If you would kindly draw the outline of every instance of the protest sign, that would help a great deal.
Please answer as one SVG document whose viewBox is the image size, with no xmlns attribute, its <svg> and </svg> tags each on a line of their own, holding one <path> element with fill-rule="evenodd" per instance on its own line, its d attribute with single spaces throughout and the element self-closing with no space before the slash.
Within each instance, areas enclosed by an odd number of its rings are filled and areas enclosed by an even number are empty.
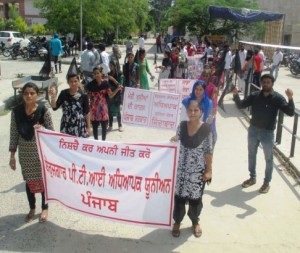
<svg viewBox="0 0 300 253">
<path fill-rule="evenodd" d="M 126 124 L 131 124 L 153 128 L 157 128 L 169 130 L 175 130 L 177 126 L 179 108 L 180 110 L 181 96 L 176 94 L 157 92 L 139 89 L 130 88 L 126 87 L 125 89 L 122 110 L 122 122 Z"/>
<path fill-rule="evenodd" d="M 191 95 L 193 84 L 198 80 L 194 79 L 161 79 L 160 82 L 160 91 L 173 93 L 181 95 L 181 101 L 184 97 L 185 98 Z"/>
<path fill-rule="evenodd" d="M 36 133 L 44 180 L 46 200 L 56 201 L 69 208 L 80 212 L 84 214 L 132 224 L 147 225 L 164 228 L 170 228 L 172 221 L 172 211 L 174 196 L 174 189 L 178 146 L 170 143 L 154 144 L 128 144 L 109 142 L 105 142 L 71 136 L 47 130 L 37 130 Z"/>
</svg>

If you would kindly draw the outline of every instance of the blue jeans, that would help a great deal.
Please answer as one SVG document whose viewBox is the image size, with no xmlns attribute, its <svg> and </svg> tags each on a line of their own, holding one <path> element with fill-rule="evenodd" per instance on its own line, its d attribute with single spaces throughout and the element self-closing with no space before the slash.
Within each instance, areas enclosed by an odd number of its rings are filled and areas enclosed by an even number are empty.
<svg viewBox="0 0 300 253">
<path fill-rule="evenodd" d="M 275 81 L 276 81 L 276 80 L 278 76 L 279 69 L 279 65 L 272 65 L 270 70 L 270 74 L 273 76 Z M 273 74 L 275 70 L 275 74 L 274 76 Z"/>
<path fill-rule="evenodd" d="M 250 178 L 255 179 L 256 179 L 256 159 L 257 151 L 259 144 L 260 143 L 261 143 L 263 150 L 266 164 L 265 173 L 264 184 L 269 184 L 272 178 L 273 166 L 273 157 L 274 135 L 274 131 L 272 130 L 266 130 L 257 128 L 253 126 L 250 126 L 248 130 L 248 169 L 250 173 Z"/>
</svg>

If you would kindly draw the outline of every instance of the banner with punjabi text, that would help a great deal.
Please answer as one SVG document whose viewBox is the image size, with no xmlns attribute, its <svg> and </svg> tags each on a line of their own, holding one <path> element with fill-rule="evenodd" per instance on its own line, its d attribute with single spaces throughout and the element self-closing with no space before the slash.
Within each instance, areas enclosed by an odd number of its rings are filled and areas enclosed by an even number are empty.
<svg viewBox="0 0 300 253">
<path fill-rule="evenodd" d="M 152 226 L 163 228 L 170 228 L 172 224 L 172 213 L 176 173 L 178 146 L 172 143 L 146 144 L 128 144 L 79 138 L 44 129 L 36 131 L 37 141 L 42 168 L 45 187 L 45 193 L 47 201 L 56 201 L 69 208 L 80 212 L 84 214 L 126 223 Z"/>
<path fill-rule="evenodd" d="M 162 92 L 168 92 L 177 94 L 181 95 L 181 100 L 187 97 L 192 93 L 192 90 L 194 83 L 198 80 L 194 79 L 160 79 L 159 82 L 160 82 L 159 89 Z"/>
<path fill-rule="evenodd" d="M 146 90 L 140 89 L 130 88 L 126 87 L 125 89 L 122 110 L 122 123 L 129 124 L 153 128 L 156 128 L 170 130 L 176 130 L 177 124 L 179 118 L 179 114 L 181 103 L 181 97 L 179 94 L 165 93 Z"/>
</svg>

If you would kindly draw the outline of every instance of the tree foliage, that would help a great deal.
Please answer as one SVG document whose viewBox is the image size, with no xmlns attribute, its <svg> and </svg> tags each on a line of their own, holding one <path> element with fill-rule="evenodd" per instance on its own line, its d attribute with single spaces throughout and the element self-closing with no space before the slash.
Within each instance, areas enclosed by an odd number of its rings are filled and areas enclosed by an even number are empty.
<svg viewBox="0 0 300 253">
<path fill-rule="evenodd" d="M 164 22 L 163 24 L 162 20 L 165 16 L 165 13 L 169 10 L 172 5 L 173 0 L 163 0 L 165 1 L 157 0 L 149 0 L 149 3 L 151 7 L 149 14 L 152 16 L 155 24 L 155 30 L 160 33 L 162 31 L 160 30 L 165 30 L 166 27 L 163 26 Z"/>
<path fill-rule="evenodd" d="M 148 0 L 66 0 L 35 0 L 35 6 L 40 9 L 41 15 L 48 20 L 47 27 L 48 28 L 64 34 L 72 32 L 79 36 L 80 32 L 80 2 L 82 1 L 82 10 L 83 34 L 88 34 L 93 37 L 114 38 L 117 31 L 120 37 L 125 37 L 132 32 L 144 31 L 148 17 L 147 15 L 149 8 Z"/>
<path fill-rule="evenodd" d="M 20 16 L 18 16 L 15 20 L 15 26 L 16 30 L 24 34 L 25 33 L 27 33 L 28 29 L 28 27 L 24 19 Z"/>
<path fill-rule="evenodd" d="M 42 24 L 36 24 L 34 25 L 33 25 L 29 28 L 31 28 L 31 33 L 34 35 L 44 35 L 46 33 L 46 29 L 44 25 Z"/>
<path fill-rule="evenodd" d="M 200 37 L 204 35 L 212 34 L 219 35 L 231 35 L 231 37 L 242 36 L 247 34 L 252 31 L 255 31 L 256 24 L 252 24 L 227 20 L 214 20 L 210 19 L 208 11 L 208 5 L 222 6 L 230 8 L 243 8 L 256 9 L 258 5 L 250 1 L 240 0 L 176 0 L 175 5 L 169 10 L 168 17 L 169 17 L 168 22 L 169 25 L 173 25 L 180 29 L 184 29 L 187 28 L 191 33 Z"/>
</svg>

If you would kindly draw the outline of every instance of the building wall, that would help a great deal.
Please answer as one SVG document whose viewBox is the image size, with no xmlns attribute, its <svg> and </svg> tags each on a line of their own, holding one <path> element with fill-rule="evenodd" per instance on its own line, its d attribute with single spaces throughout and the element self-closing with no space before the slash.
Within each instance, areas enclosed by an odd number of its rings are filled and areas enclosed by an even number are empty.
<svg viewBox="0 0 300 253">
<path fill-rule="evenodd" d="M 300 44 L 300 14 L 299 16 L 300 10 L 300 0 L 272 0 L 274 1 L 268 0 L 255 0 L 259 3 L 259 8 L 262 10 L 273 12 L 281 13 L 285 14 L 284 26 L 284 30 L 283 32 L 284 34 L 283 43 L 287 45 L 295 46 L 299 46 Z"/>
<path fill-rule="evenodd" d="M 17 5 L 18 6 L 20 15 L 24 18 L 28 25 L 36 24 L 40 23 L 45 24 L 47 20 L 39 16 L 39 9 L 35 8 L 33 4 L 34 0 L 0 0 L 0 4 L 1 8 L 0 13 L 2 17 L 7 18 L 8 18 L 8 5 L 9 3 L 13 3 Z"/>
</svg>

